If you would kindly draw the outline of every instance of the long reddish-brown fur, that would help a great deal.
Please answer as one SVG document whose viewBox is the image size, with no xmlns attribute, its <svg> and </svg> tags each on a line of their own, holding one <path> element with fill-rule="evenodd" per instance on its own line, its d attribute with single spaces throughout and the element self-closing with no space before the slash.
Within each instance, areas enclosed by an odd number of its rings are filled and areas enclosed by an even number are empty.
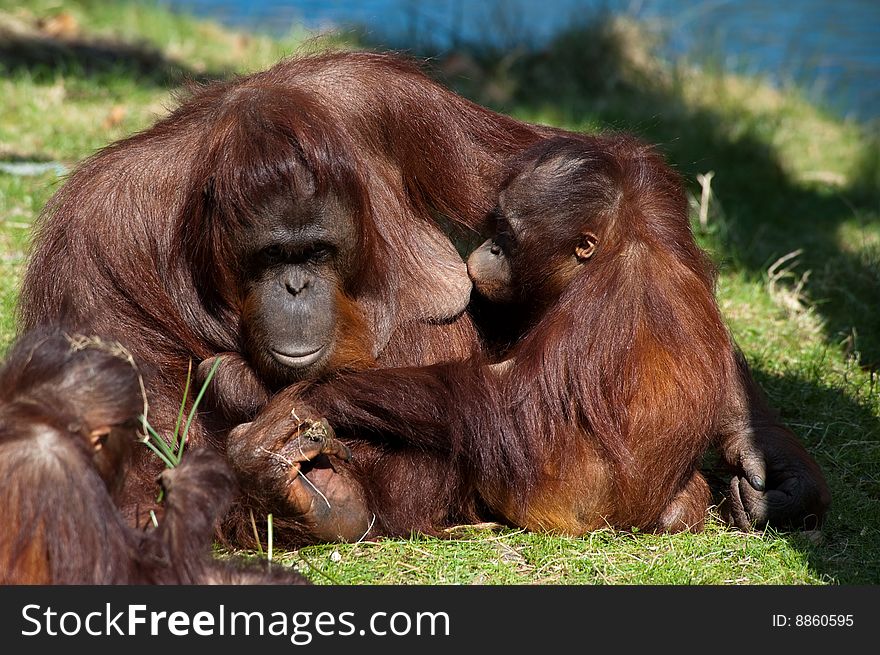
<svg viewBox="0 0 880 655">
<path fill-rule="evenodd" d="M 558 299 L 531 297 L 521 312 L 536 312 L 522 337 L 512 350 L 509 368 L 499 374 L 479 359 L 427 368 L 341 374 L 305 393 L 305 401 L 353 439 L 370 435 L 449 452 L 449 469 L 462 473 L 462 487 L 472 489 L 492 510 L 518 526 L 579 534 L 605 524 L 646 529 L 683 529 L 700 527 L 710 500 L 708 486 L 697 470 L 700 458 L 721 426 L 727 390 L 735 378 L 733 347 L 714 300 L 712 270 L 691 236 L 682 184 L 654 151 L 627 137 L 585 137 L 543 143 L 514 160 L 513 175 L 545 159 L 562 160 L 567 170 L 534 191 L 533 205 L 519 201 L 516 208 L 526 226 L 514 258 L 526 296 L 554 286 L 553 256 L 579 226 L 599 234 L 600 250 L 571 281 L 561 281 Z M 374 507 L 383 521 L 377 531 L 396 533 L 406 529 Z M 534 220 L 540 214 L 560 214 L 558 225 L 548 232 L 547 223 Z M 300 389 L 278 394 L 272 404 L 296 402 Z M 444 520 L 457 518 L 455 508 Z"/>
<path fill-rule="evenodd" d="M 116 503 L 139 426 L 138 416 L 143 410 L 143 398 L 137 374 L 126 352 L 114 343 L 92 337 L 72 336 L 53 330 L 36 330 L 21 337 L 0 369 L 0 510 L 0 584 L 283 584 L 308 582 L 295 572 L 232 560 L 220 561 L 211 557 L 211 544 L 217 524 L 232 500 L 238 486 L 229 467 L 217 454 L 205 449 L 186 453 L 179 467 L 163 474 L 166 511 L 157 529 L 135 530 L 121 517 Z"/>
<path fill-rule="evenodd" d="M 556 131 L 519 122 L 475 105 L 431 81 L 413 65 L 395 56 L 363 53 L 334 53 L 286 60 L 266 71 L 196 89 L 172 114 L 145 131 L 106 148 L 79 166 L 43 212 L 19 305 L 22 329 L 62 321 L 78 331 L 102 333 L 125 344 L 146 369 L 151 421 L 162 433 L 173 429 L 189 364 L 226 352 L 243 352 L 242 306 L 234 282 L 238 263 L 230 255 L 237 228 L 257 209 L 266 193 L 299 193 L 294 163 L 306 165 L 318 188 L 335 191 L 358 218 L 361 252 L 355 284 L 340 290 L 353 333 L 337 364 L 343 368 L 409 366 L 466 358 L 478 349 L 477 335 L 468 315 L 440 323 L 433 320 L 437 301 L 449 295 L 450 273 L 463 265 L 450 256 L 451 247 L 437 224 L 438 215 L 467 228 L 481 227 L 494 203 L 506 159 Z M 420 467 L 421 460 L 446 456 L 389 444 L 360 446 L 360 462 L 374 461 L 376 494 L 394 493 L 418 480 L 423 500 L 438 511 L 455 490 L 447 473 L 435 466 Z M 144 521 L 152 500 L 158 464 L 144 452 L 139 454 L 121 502 L 128 519 Z M 524 452 L 477 445 L 463 455 L 471 469 L 528 466 Z M 223 412 L 201 413 L 190 432 L 193 444 L 211 442 L 223 449 L 223 437 L 234 422 Z M 415 495 L 396 511 L 398 524 L 420 525 L 426 512 Z M 417 393 L 405 397 L 406 413 L 418 424 L 419 415 L 432 419 L 436 410 Z M 268 397 L 259 380 L 252 380 L 250 406 L 255 412 Z"/>
<path fill-rule="evenodd" d="M 264 190 L 282 182 L 295 194 L 294 182 L 285 178 L 291 160 L 305 161 L 319 186 L 336 188 L 360 217 L 363 244 L 359 287 L 344 290 L 358 305 L 366 321 L 366 333 L 377 365 L 422 364 L 471 354 L 478 343 L 468 316 L 441 326 L 430 322 L 434 297 L 443 293 L 444 255 L 436 246 L 448 242 L 433 221 L 438 210 L 461 224 L 478 225 L 487 211 L 503 157 L 535 137 L 535 129 L 474 105 L 429 80 L 413 66 L 395 57 L 360 53 L 335 53 L 287 60 L 265 72 L 196 89 L 175 112 L 147 130 L 109 146 L 78 167 L 44 210 L 19 303 L 22 329 L 62 320 L 76 330 L 97 332 L 124 343 L 151 373 L 147 380 L 151 420 L 160 432 L 173 428 L 189 364 L 223 351 L 241 352 L 241 310 L 232 281 L 235 263 L 226 257 L 235 226 L 229 217 L 257 202 Z M 158 466 L 145 454 L 138 458 L 124 505 L 130 516 L 139 505 L 144 521 Z M 195 422 L 191 435 L 195 445 L 221 436 L 230 424 Z"/>
</svg>

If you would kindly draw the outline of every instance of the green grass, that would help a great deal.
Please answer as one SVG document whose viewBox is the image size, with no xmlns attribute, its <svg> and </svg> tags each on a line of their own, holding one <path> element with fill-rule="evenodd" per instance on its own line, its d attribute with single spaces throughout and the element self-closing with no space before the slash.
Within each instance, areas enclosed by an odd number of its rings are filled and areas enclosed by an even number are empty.
<svg viewBox="0 0 880 655">
<path fill-rule="evenodd" d="M 701 194 L 696 175 L 714 170 L 708 226 L 696 233 L 719 267 L 718 297 L 725 316 L 771 400 L 823 466 L 833 492 L 833 506 L 822 534 L 736 533 L 713 518 L 699 535 L 640 535 L 604 530 L 579 539 L 495 529 L 465 529 L 446 541 L 421 537 L 358 544 L 313 546 L 294 552 L 274 550 L 274 560 L 295 565 L 317 583 L 782 584 L 880 583 L 880 150 L 877 129 L 842 120 L 805 101 L 796 88 L 775 89 L 760 79 L 729 75 L 690 63 L 662 64 L 643 45 L 642 29 L 624 21 L 602 19 L 571 31 L 541 54 L 472 52 L 453 60 L 434 59 L 438 75 L 455 88 L 481 102 L 522 118 L 583 130 L 624 129 L 658 144 L 684 176 L 695 199 Z M 114 45 L 121 54 L 110 64 L 86 48 L 0 57 L 7 70 L 0 77 L 0 160 L 58 161 L 70 166 L 113 140 L 149 125 L 173 103 L 173 92 L 185 77 L 202 79 L 262 68 L 299 47 L 306 35 L 293 27 L 285 39 L 241 34 L 154 7 L 67 0 L 31 2 L 25 10 L 0 0 L 0 31 L 12 23 L 33 37 L 38 21 L 62 12 L 74 17 L 79 42 Z M 0 173 L 0 353 L 14 337 L 14 304 L 35 216 L 61 182 L 53 173 L 23 178 Z M 775 278 L 767 271 L 780 258 L 799 249 L 802 253 L 779 267 Z"/>
<path fill-rule="evenodd" d="M 451 540 L 441 541 L 424 538 L 358 544 L 309 547 L 278 561 L 294 563 L 302 573 L 319 583 L 382 584 L 631 584 L 803 584 L 832 581 L 811 570 L 810 561 L 800 542 L 792 542 L 775 535 L 747 535 L 730 531 L 715 522 L 700 536 L 633 534 L 601 530 L 582 538 L 570 538 L 508 530 L 499 531 L 468 529 Z"/>
</svg>

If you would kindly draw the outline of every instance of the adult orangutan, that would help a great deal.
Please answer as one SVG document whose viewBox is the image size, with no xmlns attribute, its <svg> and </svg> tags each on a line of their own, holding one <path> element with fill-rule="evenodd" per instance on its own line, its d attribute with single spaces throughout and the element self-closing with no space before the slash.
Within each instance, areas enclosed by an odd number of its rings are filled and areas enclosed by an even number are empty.
<svg viewBox="0 0 880 655">
<path fill-rule="evenodd" d="M 428 364 L 467 358 L 480 348 L 472 322 L 464 312 L 471 290 L 465 267 L 438 223 L 481 228 L 496 200 L 503 161 L 555 131 L 522 123 L 472 104 L 428 79 L 416 68 L 393 55 L 334 53 L 286 60 L 267 71 L 197 89 L 172 114 L 144 132 L 109 146 L 78 167 L 44 211 L 23 286 L 20 307 L 23 328 L 62 321 L 79 331 L 104 334 L 125 344 L 146 367 L 151 421 L 161 431 L 174 425 L 188 365 L 222 355 L 227 360 L 215 381 L 214 412 L 200 414 L 190 436 L 195 445 L 208 442 L 222 449 L 227 429 L 256 414 L 272 392 L 300 379 L 323 379 L 335 371 Z M 292 471 L 304 456 L 297 452 L 277 453 L 269 446 L 255 450 L 246 463 L 258 476 L 250 488 L 253 505 L 273 507 L 280 539 L 326 538 L 300 515 L 309 480 L 297 474 L 290 480 L 276 473 L 281 461 Z M 443 458 L 439 453 L 403 447 L 398 451 L 384 446 L 375 450 L 376 473 L 391 489 L 419 478 L 419 469 Z M 138 457 L 121 502 L 131 520 L 136 507 L 149 509 L 159 464 L 145 452 Z M 750 417 L 730 440 L 732 462 L 753 477 L 752 460 L 739 455 L 756 444 L 760 462 L 766 447 L 748 435 Z M 424 496 L 439 504 L 452 489 L 446 481 L 425 481 Z M 744 516 L 751 516 L 755 497 L 741 493 Z M 329 453 L 345 452 L 332 438 L 323 440 Z M 415 498 L 402 515 L 421 513 Z"/>
<path fill-rule="evenodd" d="M 172 114 L 144 132 L 109 146 L 79 166 L 43 213 L 23 285 L 20 306 L 23 328 L 62 321 L 78 332 L 97 333 L 125 344 L 146 370 L 151 423 L 164 435 L 174 427 L 188 365 L 222 353 L 241 353 L 257 372 L 258 386 L 238 389 L 236 399 L 214 398 L 233 414 L 201 413 L 190 434 L 193 446 L 209 442 L 222 449 L 226 429 L 240 422 L 240 400 L 254 413 L 270 391 L 302 378 L 316 378 L 341 368 L 424 364 L 471 355 L 478 342 L 466 310 L 471 286 L 463 261 L 435 221 L 438 211 L 461 224 L 477 224 L 489 209 L 501 158 L 535 137 L 537 129 L 488 112 L 428 80 L 417 69 L 391 56 L 342 53 L 288 60 L 267 71 L 198 89 Z M 159 464 L 147 451 L 139 453 L 120 503 L 131 519 L 137 506 L 144 520 L 153 500 Z M 282 539 L 286 526 L 276 510 L 276 531 Z M 403 458 L 401 467 L 418 466 Z"/>
</svg>

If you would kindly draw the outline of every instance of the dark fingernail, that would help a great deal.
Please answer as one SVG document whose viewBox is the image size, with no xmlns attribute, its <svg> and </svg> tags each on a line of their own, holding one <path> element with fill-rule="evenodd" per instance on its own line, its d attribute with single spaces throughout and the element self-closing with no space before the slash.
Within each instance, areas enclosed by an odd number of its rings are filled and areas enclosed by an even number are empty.
<svg viewBox="0 0 880 655">
<path fill-rule="evenodd" d="M 759 491 L 765 491 L 765 484 L 763 479 L 759 476 L 755 475 L 750 478 L 750 483 L 753 488 Z"/>
</svg>

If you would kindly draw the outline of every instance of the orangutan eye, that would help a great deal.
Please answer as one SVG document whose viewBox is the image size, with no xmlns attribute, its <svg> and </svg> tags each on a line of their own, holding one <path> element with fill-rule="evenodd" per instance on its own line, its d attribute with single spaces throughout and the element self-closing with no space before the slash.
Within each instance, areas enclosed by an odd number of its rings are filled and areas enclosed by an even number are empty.
<svg viewBox="0 0 880 655">
<path fill-rule="evenodd" d="M 490 254 L 497 256 L 508 253 L 512 246 L 512 239 L 510 233 L 507 231 L 502 231 L 495 235 L 490 246 Z"/>
<path fill-rule="evenodd" d="M 274 244 L 263 249 L 260 254 L 261 258 L 265 264 L 275 264 L 284 261 L 285 257 L 285 252 L 282 246 Z"/>
</svg>

